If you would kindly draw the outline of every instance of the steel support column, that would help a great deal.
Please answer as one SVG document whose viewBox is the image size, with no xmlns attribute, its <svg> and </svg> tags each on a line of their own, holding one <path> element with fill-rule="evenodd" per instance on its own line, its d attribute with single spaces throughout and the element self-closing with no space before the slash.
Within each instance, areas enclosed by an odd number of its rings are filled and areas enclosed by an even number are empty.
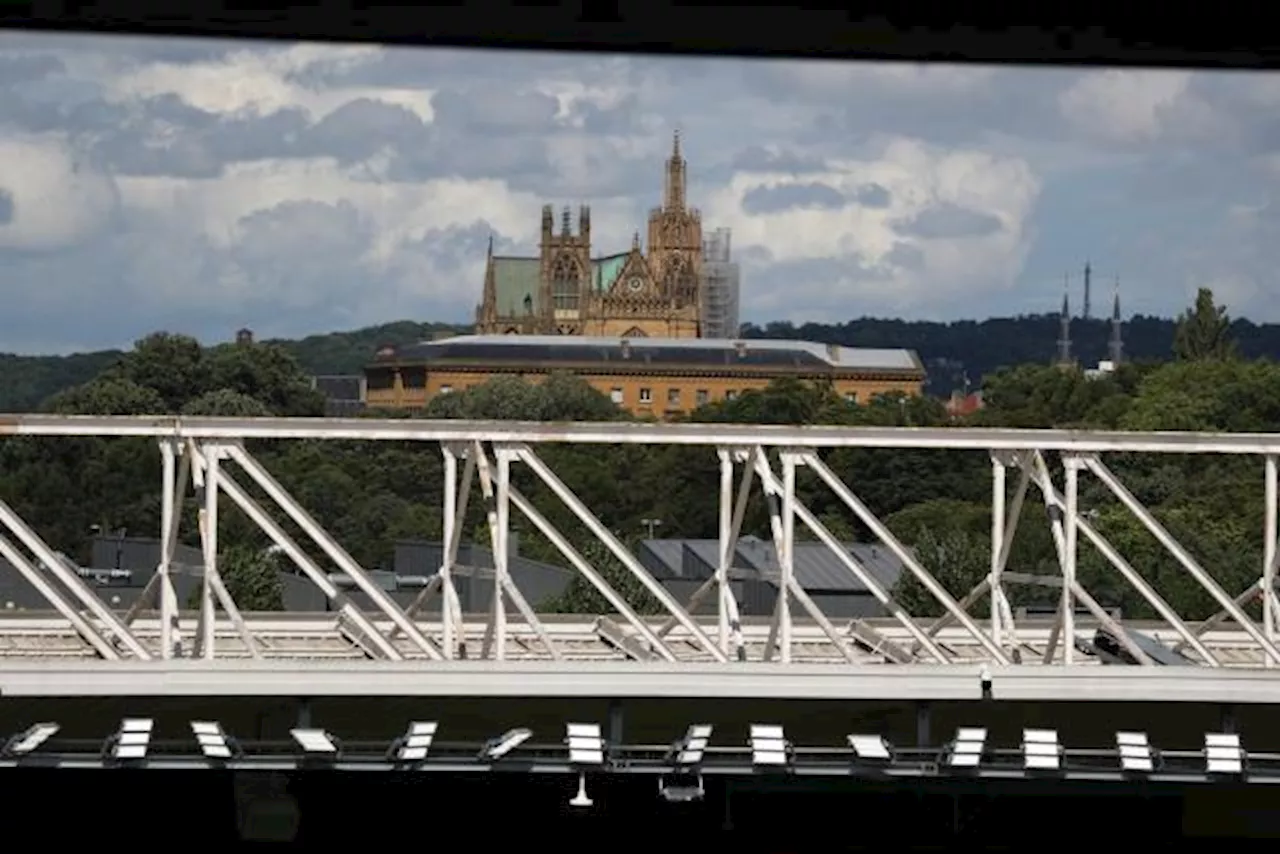
<svg viewBox="0 0 1280 854">
<path fill-rule="evenodd" d="M 1276 455 L 1267 455 L 1264 462 L 1264 544 L 1262 577 L 1264 628 L 1267 637 L 1274 642 L 1277 638 L 1277 630 L 1280 617 L 1276 611 L 1275 583 L 1277 566 L 1277 539 L 1280 535 L 1278 520 L 1278 468 Z M 1268 654 L 1266 662 L 1269 667 L 1280 663 Z"/>
</svg>

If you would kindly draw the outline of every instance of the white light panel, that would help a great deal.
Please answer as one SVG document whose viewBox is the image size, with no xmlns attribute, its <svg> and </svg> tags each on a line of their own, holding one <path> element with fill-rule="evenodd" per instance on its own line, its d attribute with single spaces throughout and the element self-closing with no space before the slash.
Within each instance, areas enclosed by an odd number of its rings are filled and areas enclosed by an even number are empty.
<svg viewBox="0 0 1280 854">
<path fill-rule="evenodd" d="M 886 761 L 891 759 L 890 749 L 884 738 L 878 735 L 864 735 L 852 734 L 847 736 L 848 743 L 858 759 Z"/>
<path fill-rule="evenodd" d="M 1061 765 L 1061 751 L 1057 730 L 1037 729 L 1024 729 L 1022 749 L 1025 769 L 1050 770 L 1058 770 Z"/>
<path fill-rule="evenodd" d="M 337 747 L 330 735 L 324 729 L 295 728 L 290 730 L 291 735 L 299 747 L 307 753 L 324 754 L 337 754 Z"/>
<path fill-rule="evenodd" d="M 420 761 L 425 760 L 435 735 L 438 726 L 437 722 L 412 722 L 398 750 L 398 758 L 403 761 Z"/>
<path fill-rule="evenodd" d="M 508 731 L 498 738 L 490 741 L 486 746 L 482 754 L 491 760 L 499 760 L 528 740 L 532 735 L 531 729 L 523 728 L 516 728 Z"/>
<path fill-rule="evenodd" d="M 191 721 L 190 726 L 204 756 L 213 759 L 231 759 L 232 753 L 227 738 L 221 726 L 217 722 Z"/>
<path fill-rule="evenodd" d="M 784 766 L 788 764 L 788 755 L 787 744 L 782 725 L 773 725 L 751 724 L 750 729 L 750 740 L 753 757 L 753 764 L 765 766 Z"/>
<path fill-rule="evenodd" d="M 987 732 L 986 728 L 973 728 L 963 727 L 958 729 L 948 760 L 948 764 L 953 767 L 977 767 L 980 763 L 985 747 Z"/>
<path fill-rule="evenodd" d="M 1117 732 L 1116 741 L 1122 770 L 1129 771 L 1151 773 L 1154 769 L 1154 758 L 1147 732 Z"/>
<path fill-rule="evenodd" d="M 702 762 L 705 751 L 713 730 L 713 726 L 709 724 L 697 724 L 689 727 L 676 753 L 675 762 L 681 765 L 696 765 Z"/>
<path fill-rule="evenodd" d="M 123 719 L 113 750 L 113 754 L 116 759 L 142 759 L 146 757 L 154 723 L 152 719 Z"/>
<path fill-rule="evenodd" d="M 590 723 L 568 723 L 566 727 L 570 763 L 581 765 L 602 765 L 604 761 L 604 745 L 599 724 Z"/>
<path fill-rule="evenodd" d="M 60 724 L 47 722 L 35 724 L 11 742 L 7 749 L 11 754 L 25 755 L 34 751 L 60 730 Z"/>
<path fill-rule="evenodd" d="M 1239 774 L 1243 772 L 1244 756 L 1238 734 L 1229 734 L 1207 733 L 1205 739 L 1206 772 L 1213 774 Z"/>
</svg>

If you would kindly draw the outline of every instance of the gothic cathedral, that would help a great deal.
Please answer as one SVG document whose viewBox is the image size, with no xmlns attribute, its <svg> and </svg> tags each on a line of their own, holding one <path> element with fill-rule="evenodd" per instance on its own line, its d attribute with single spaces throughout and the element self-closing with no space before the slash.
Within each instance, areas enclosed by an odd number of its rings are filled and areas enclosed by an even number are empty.
<svg viewBox="0 0 1280 854">
<path fill-rule="evenodd" d="M 700 333 L 700 285 L 702 269 L 702 227 L 699 211 L 686 206 L 687 171 L 678 133 L 666 165 L 662 205 L 649 215 L 647 253 L 642 252 L 638 232 L 633 238 L 631 251 L 592 259 L 589 206 L 580 207 L 576 233 L 571 229 L 570 212 L 566 207 L 557 231 L 551 206 L 543 206 L 539 257 L 494 257 L 491 243 L 485 274 L 482 304 L 477 309 L 477 334 L 552 334 L 615 337 L 698 337 Z"/>
</svg>

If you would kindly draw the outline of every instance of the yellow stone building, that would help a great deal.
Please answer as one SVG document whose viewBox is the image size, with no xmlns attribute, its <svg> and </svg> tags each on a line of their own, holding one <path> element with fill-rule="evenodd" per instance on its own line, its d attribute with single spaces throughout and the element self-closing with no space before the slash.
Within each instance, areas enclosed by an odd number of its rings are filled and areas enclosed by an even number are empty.
<svg viewBox="0 0 1280 854">
<path fill-rule="evenodd" d="M 919 396 L 926 373 L 916 353 L 910 350 L 852 348 L 799 341 L 533 335 L 463 335 L 379 352 L 376 361 L 366 368 L 366 405 L 373 409 L 420 410 L 438 395 L 458 392 L 499 376 L 513 376 L 538 383 L 554 372 L 573 373 L 636 416 L 665 419 L 684 415 L 705 404 L 730 399 L 747 390 L 762 389 L 776 378 L 826 383 L 851 402 L 865 402 L 876 394 L 896 392 Z"/>
<path fill-rule="evenodd" d="M 540 251 L 537 257 L 494 256 L 490 245 L 481 301 L 476 313 L 476 330 L 478 334 L 565 335 L 638 338 L 645 337 L 694 338 L 700 335 L 700 289 L 703 239 L 700 213 L 686 204 L 687 170 L 677 133 L 665 170 L 662 204 L 649 215 L 647 252 L 641 249 L 639 232 L 634 236 L 630 251 L 592 258 L 590 207 L 580 207 L 576 231 L 572 227 L 569 210 L 565 208 L 557 231 L 552 206 L 543 206 Z"/>
</svg>

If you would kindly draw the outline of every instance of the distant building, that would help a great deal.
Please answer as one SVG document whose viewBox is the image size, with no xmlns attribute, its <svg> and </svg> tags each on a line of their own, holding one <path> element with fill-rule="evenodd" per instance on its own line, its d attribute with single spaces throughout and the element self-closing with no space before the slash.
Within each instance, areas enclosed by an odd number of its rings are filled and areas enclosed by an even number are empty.
<svg viewBox="0 0 1280 854">
<path fill-rule="evenodd" d="M 948 415 L 953 419 L 966 417 L 975 413 L 985 407 L 982 390 L 969 393 L 959 390 L 955 390 L 945 405 Z"/>
<path fill-rule="evenodd" d="M 829 383 L 837 393 L 854 402 L 865 401 L 877 394 L 895 392 L 919 395 L 926 373 L 915 351 L 896 349 L 862 349 L 795 341 L 752 339 L 597 338 L 582 336 L 477 335 L 456 337 L 398 348 L 384 347 L 365 372 L 365 403 L 372 409 L 423 409 L 435 396 L 456 392 L 505 374 L 536 382 L 559 370 L 577 375 L 632 414 L 665 418 L 683 415 L 707 403 L 730 399 L 748 390 L 765 388 L 772 380 L 786 378 Z"/>
<path fill-rule="evenodd" d="M 322 375 L 311 377 L 311 384 L 313 389 L 322 393 L 325 398 L 325 417 L 355 417 L 365 410 L 364 395 L 364 377 L 360 375 Z"/>
<path fill-rule="evenodd" d="M 859 579 L 844 566 L 824 543 L 797 540 L 793 565 L 795 578 L 824 613 L 831 618 L 875 617 L 886 615 L 883 607 Z M 713 539 L 646 539 L 637 548 L 638 561 L 678 599 L 685 601 L 709 578 L 713 577 L 719 564 L 720 541 Z M 731 585 L 743 616 L 766 616 L 772 614 L 778 593 L 781 571 L 773 543 L 754 536 L 745 536 L 739 539 L 731 573 Z M 850 555 L 887 589 L 892 589 L 902 574 L 903 565 L 882 546 L 857 543 L 844 544 Z M 716 610 L 713 598 L 703 608 L 704 613 Z"/>
</svg>

